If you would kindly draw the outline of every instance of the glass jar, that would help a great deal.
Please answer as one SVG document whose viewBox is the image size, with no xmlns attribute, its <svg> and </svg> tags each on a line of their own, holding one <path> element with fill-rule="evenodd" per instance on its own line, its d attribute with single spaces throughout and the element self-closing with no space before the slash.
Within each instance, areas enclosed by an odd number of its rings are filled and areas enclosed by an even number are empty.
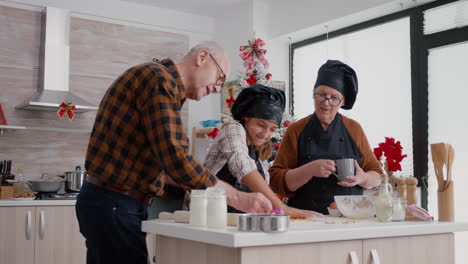
<svg viewBox="0 0 468 264">
<path fill-rule="evenodd" d="M 406 212 L 407 201 L 403 199 L 399 198 L 395 198 L 391 201 L 393 202 L 393 206 L 392 221 L 401 221 L 405 220 Z"/>
<path fill-rule="evenodd" d="M 190 215 L 189 222 L 191 225 L 198 226 L 206 226 L 207 220 L 206 222 L 207 216 L 207 201 L 206 194 L 205 190 L 192 190 L 190 196 Z"/>
<path fill-rule="evenodd" d="M 225 191 L 223 188 L 211 187 L 206 190 L 207 200 L 207 217 L 206 221 L 207 223 L 207 227 L 212 228 L 222 228 L 226 227 L 227 223 L 227 205 Z"/>
<path fill-rule="evenodd" d="M 388 222 L 392 220 L 392 209 L 393 205 L 392 202 L 392 198 L 390 194 L 392 190 L 391 186 L 385 181 L 380 185 L 380 188 L 379 193 L 376 199 L 375 206 L 376 216 L 379 221 L 384 222 Z"/>
</svg>

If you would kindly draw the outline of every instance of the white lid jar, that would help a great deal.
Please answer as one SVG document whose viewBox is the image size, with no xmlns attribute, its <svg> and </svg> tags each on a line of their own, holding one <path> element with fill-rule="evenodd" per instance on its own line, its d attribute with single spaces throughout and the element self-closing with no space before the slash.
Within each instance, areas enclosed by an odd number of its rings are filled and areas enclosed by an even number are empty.
<svg viewBox="0 0 468 264">
<path fill-rule="evenodd" d="M 189 222 L 191 225 L 198 226 L 206 226 L 207 208 L 207 201 L 206 194 L 205 190 L 191 190 L 190 199 L 190 215 Z"/>
<path fill-rule="evenodd" d="M 211 187 L 206 190 L 207 200 L 207 227 L 212 228 L 222 228 L 226 227 L 227 223 L 227 205 L 225 191 L 223 188 Z"/>
</svg>

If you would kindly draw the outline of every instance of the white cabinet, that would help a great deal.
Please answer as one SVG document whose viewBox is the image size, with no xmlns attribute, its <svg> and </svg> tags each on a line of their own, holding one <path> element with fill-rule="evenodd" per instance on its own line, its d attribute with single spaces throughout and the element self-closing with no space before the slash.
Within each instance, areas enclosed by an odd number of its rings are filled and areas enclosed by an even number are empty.
<svg viewBox="0 0 468 264">
<path fill-rule="evenodd" d="M 86 253 L 85 240 L 79 232 L 74 206 L 43 206 L 41 207 L 0 207 L 0 263 L 19 264 L 27 263 L 42 264 L 59 264 L 63 263 L 72 264 L 84 264 L 86 261 Z"/>
<path fill-rule="evenodd" d="M 148 253 L 149 263 L 154 264 L 156 260 L 155 253 L 155 249 L 156 235 L 154 234 L 148 233 L 146 238 Z"/>
<path fill-rule="evenodd" d="M 35 207 L 0 207 L 0 263 L 22 264 L 23 263 L 34 263 L 34 240 L 35 238 L 34 229 Z"/>
<path fill-rule="evenodd" d="M 442 263 L 447 264 L 454 264 L 454 236 L 451 232 L 446 234 L 426 235 L 388 238 L 370 239 L 363 240 L 363 264 L 380 264 L 394 263 L 403 264 L 412 264 L 416 263 L 433 264 L 438 264 Z M 372 255 L 371 250 L 375 250 Z"/>
<path fill-rule="evenodd" d="M 210 264 L 220 263 L 227 264 L 281 264 L 285 263 L 306 264 L 387 264 L 412 264 L 416 263 L 435 264 L 454 264 L 454 238 L 452 233 L 442 233 L 444 234 L 409 236 L 382 238 L 308 243 L 236 248 L 227 247 L 158 235 L 156 241 L 156 264 L 169 264 L 184 263 L 199 264 L 203 263 Z"/>
</svg>

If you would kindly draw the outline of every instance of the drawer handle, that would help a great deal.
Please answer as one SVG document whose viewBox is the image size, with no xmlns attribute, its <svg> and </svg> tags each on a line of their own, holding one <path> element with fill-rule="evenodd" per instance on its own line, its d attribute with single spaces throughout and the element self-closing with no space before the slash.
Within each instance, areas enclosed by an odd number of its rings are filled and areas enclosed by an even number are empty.
<svg viewBox="0 0 468 264">
<path fill-rule="evenodd" d="M 351 264 L 359 264 L 359 261 L 356 251 L 350 251 Z"/>
<path fill-rule="evenodd" d="M 26 233 L 26 240 L 31 240 L 32 224 L 32 217 L 31 212 L 29 209 L 27 212 Z"/>
<path fill-rule="evenodd" d="M 40 240 L 43 240 L 44 239 L 45 227 L 46 223 L 45 222 L 45 214 L 43 210 L 41 210 L 40 213 L 40 235 L 39 233 L 40 237 L 39 236 Z"/>
<path fill-rule="evenodd" d="M 377 249 L 372 249 L 371 252 L 371 256 L 374 264 L 380 264 L 380 260 L 379 255 Z"/>
</svg>

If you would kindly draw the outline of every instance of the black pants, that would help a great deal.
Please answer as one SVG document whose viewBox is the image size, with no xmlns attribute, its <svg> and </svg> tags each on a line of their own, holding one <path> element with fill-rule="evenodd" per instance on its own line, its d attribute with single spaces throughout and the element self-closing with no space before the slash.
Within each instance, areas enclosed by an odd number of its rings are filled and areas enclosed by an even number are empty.
<svg viewBox="0 0 468 264">
<path fill-rule="evenodd" d="M 147 211 L 146 206 L 128 196 L 102 188 L 85 181 L 77 198 L 76 207 L 76 212 L 79 224 L 80 231 L 86 239 L 87 253 L 87 264 L 148 264 L 148 255 L 146 243 L 146 233 L 141 231 L 141 222 L 147 219 Z"/>
</svg>

